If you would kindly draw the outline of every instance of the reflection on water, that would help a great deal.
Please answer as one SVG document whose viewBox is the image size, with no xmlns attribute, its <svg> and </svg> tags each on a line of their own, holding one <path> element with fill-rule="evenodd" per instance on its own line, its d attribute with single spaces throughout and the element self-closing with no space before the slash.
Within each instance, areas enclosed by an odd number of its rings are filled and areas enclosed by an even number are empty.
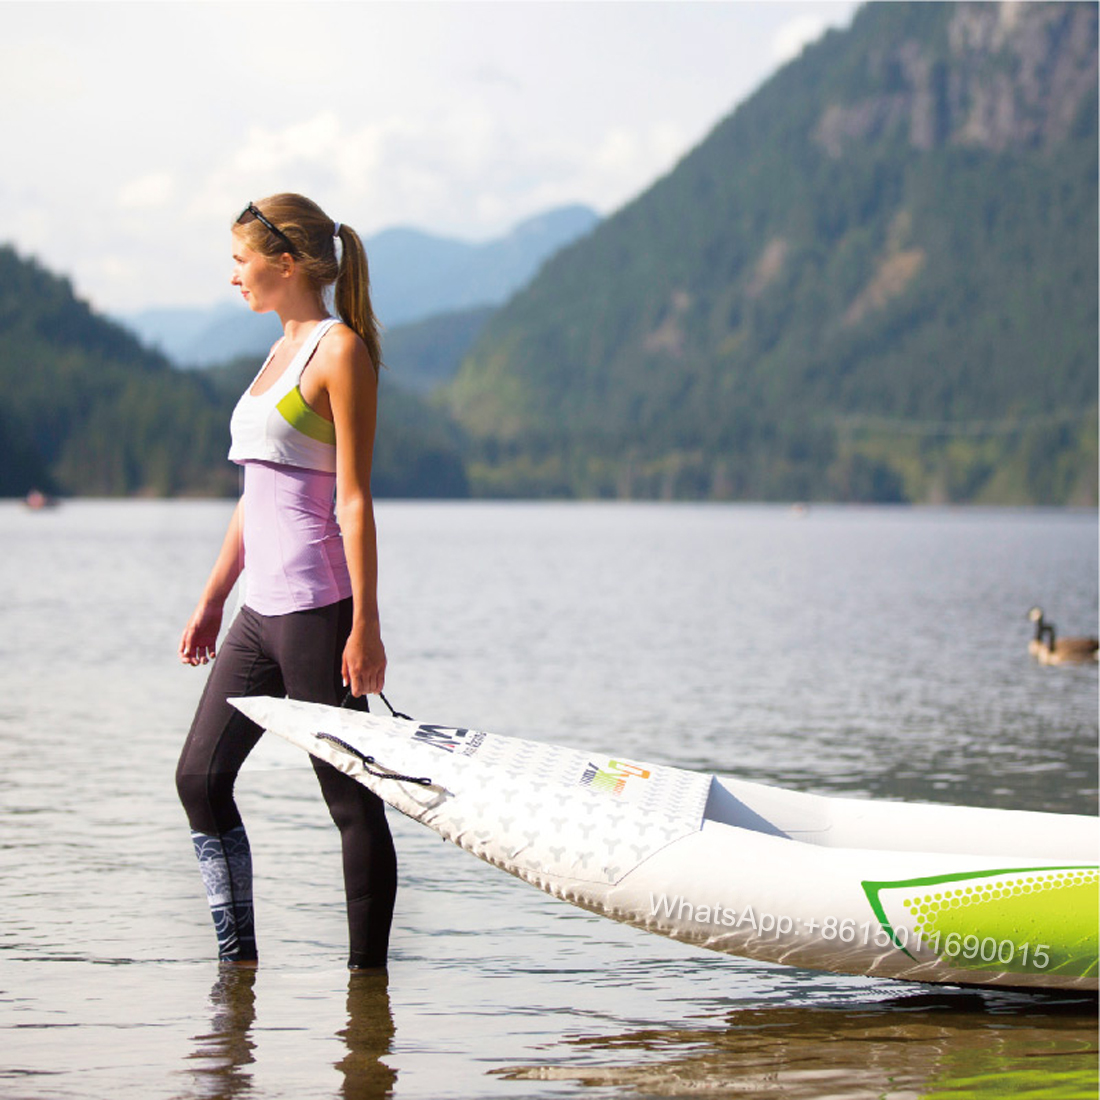
<svg viewBox="0 0 1100 1100">
<path fill-rule="evenodd" d="M 252 1033 L 256 1018 L 256 992 L 257 968 L 221 965 L 208 999 L 212 1012 L 209 1030 L 192 1038 L 194 1045 L 184 1072 L 191 1080 L 194 1098 L 228 1100 L 253 1094 L 254 1082 L 250 1068 L 256 1061 L 257 1044 Z M 347 1022 L 336 1033 L 346 1052 L 335 1065 L 341 1080 L 339 1095 L 347 1100 L 380 1100 L 392 1096 L 397 1073 L 382 1060 L 390 1053 L 394 1030 L 388 990 L 388 976 L 385 971 L 349 973 L 346 1003 Z"/>
<path fill-rule="evenodd" d="M 342 1075 L 341 1096 L 349 1100 L 381 1100 L 392 1095 L 397 1073 L 382 1060 L 390 1052 L 394 1031 L 388 988 L 388 977 L 385 972 L 350 974 L 347 1001 L 347 1026 L 337 1033 L 347 1046 L 347 1054 L 335 1065 Z"/>
<path fill-rule="evenodd" d="M 648 1097 L 775 1095 L 791 1100 L 932 1100 L 939 1097 L 1058 1097 L 1062 1100 L 1093 1100 L 1096 1094 L 1096 998 L 1051 997 L 940 991 L 858 1004 L 742 1008 L 729 1013 L 722 1028 L 640 1029 L 615 1036 L 577 1037 L 568 1044 L 583 1055 L 582 1063 L 530 1065 L 494 1071 L 506 1079 L 521 1081 L 570 1081 L 601 1088 L 615 1087 Z"/>
<path fill-rule="evenodd" d="M 220 968 L 209 997 L 212 1010 L 210 1031 L 193 1037 L 196 1049 L 189 1055 L 190 1063 L 185 1072 L 189 1073 L 197 1087 L 197 1096 L 229 1099 L 245 1094 L 251 1087 L 251 1077 L 246 1068 L 254 1062 L 255 1043 L 250 1033 L 255 1019 L 255 968 L 225 965 Z"/>
</svg>

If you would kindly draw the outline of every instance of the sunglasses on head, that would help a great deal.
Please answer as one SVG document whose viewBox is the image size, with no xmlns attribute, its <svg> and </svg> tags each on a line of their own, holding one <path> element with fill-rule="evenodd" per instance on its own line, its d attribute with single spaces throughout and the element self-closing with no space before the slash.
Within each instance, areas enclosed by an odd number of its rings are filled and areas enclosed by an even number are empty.
<svg viewBox="0 0 1100 1100">
<path fill-rule="evenodd" d="M 243 225 L 253 219 L 257 220 L 266 228 L 283 242 L 287 251 L 293 255 L 296 254 L 296 249 L 285 233 L 279 229 L 256 207 L 254 203 L 250 202 L 247 207 L 243 210 L 236 220 L 236 224 Z"/>
</svg>

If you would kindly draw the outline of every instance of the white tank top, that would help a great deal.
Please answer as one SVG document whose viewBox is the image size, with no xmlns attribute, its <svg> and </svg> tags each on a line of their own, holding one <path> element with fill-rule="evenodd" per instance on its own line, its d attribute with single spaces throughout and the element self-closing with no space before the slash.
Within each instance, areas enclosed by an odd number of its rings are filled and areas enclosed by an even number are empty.
<svg viewBox="0 0 1100 1100">
<path fill-rule="evenodd" d="M 252 461 L 268 462 L 328 473 L 336 473 L 336 449 L 335 426 L 308 406 L 300 391 L 300 380 L 321 339 L 339 319 L 329 317 L 318 323 L 274 385 L 260 395 L 253 395 L 251 390 L 274 354 L 274 349 L 236 405 L 230 422 L 231 436 L 230 461 L 241 463 Z"/>
</svg>

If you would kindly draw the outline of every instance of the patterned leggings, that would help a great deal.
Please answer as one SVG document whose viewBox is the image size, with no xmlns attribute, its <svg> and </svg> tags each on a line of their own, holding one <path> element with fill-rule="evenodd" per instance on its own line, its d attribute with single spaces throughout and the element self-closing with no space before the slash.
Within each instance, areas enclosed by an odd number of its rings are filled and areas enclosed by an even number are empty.
<svg viewBox="0 0 1100 1100">
<path fill-rule="evenodd" d="M 192 836 L 217 933 L 220 960 L 244 961 L 257 959 L 252 900 L 252 869 L 248 839 L 232 793 L 237 774 L 263 731 L 226 702 L 227 698 L 248 695 L 270 695 L 335 705 L 342 695 L 340 668 L 343 647 L 350 629 L 351 599 L 320 608 L 277 616 L 262 616 L 245 606 L 232 624 L 214 662 L 177 767 L 177 789 L 191 825 Z M 311 757 L 326 803 L 341 834 L 350 944 L 349 967 L 385 966 L 396 887 L 396 855 L 381 799 L 330 765 Z"/>
</svg>

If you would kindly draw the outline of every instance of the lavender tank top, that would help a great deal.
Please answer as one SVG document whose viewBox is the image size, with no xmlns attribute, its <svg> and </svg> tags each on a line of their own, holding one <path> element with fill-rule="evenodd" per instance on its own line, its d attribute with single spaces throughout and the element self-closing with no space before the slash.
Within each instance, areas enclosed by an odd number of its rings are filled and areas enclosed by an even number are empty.
<svg viewBox="0 0 1100 1100">
<path fill-rule="evenodd" d="M 245 577 L 245 604 L 262 615 L 277 615 L 326 606 L 352 595 L 341 534 L 334 512 L 335 474 L 251 460 L 244 463 L 243 524 Z"/>
<path fill-rule="evenodd" d="M 279 615 L 326 606 L 352 595 L 340 529 L 335 516 L 335 433 L 332 425 L 308 408 L 300 397 L 299 380 L 317 344 L 332 323 L 323 321 L 272 388 L 257 397 L 249 389 L 242 395 L 231 422 L 232 445 L 229 457 L 244 467 L 243 518 L 245 604 L 261 615 Z"/>
</svg>

